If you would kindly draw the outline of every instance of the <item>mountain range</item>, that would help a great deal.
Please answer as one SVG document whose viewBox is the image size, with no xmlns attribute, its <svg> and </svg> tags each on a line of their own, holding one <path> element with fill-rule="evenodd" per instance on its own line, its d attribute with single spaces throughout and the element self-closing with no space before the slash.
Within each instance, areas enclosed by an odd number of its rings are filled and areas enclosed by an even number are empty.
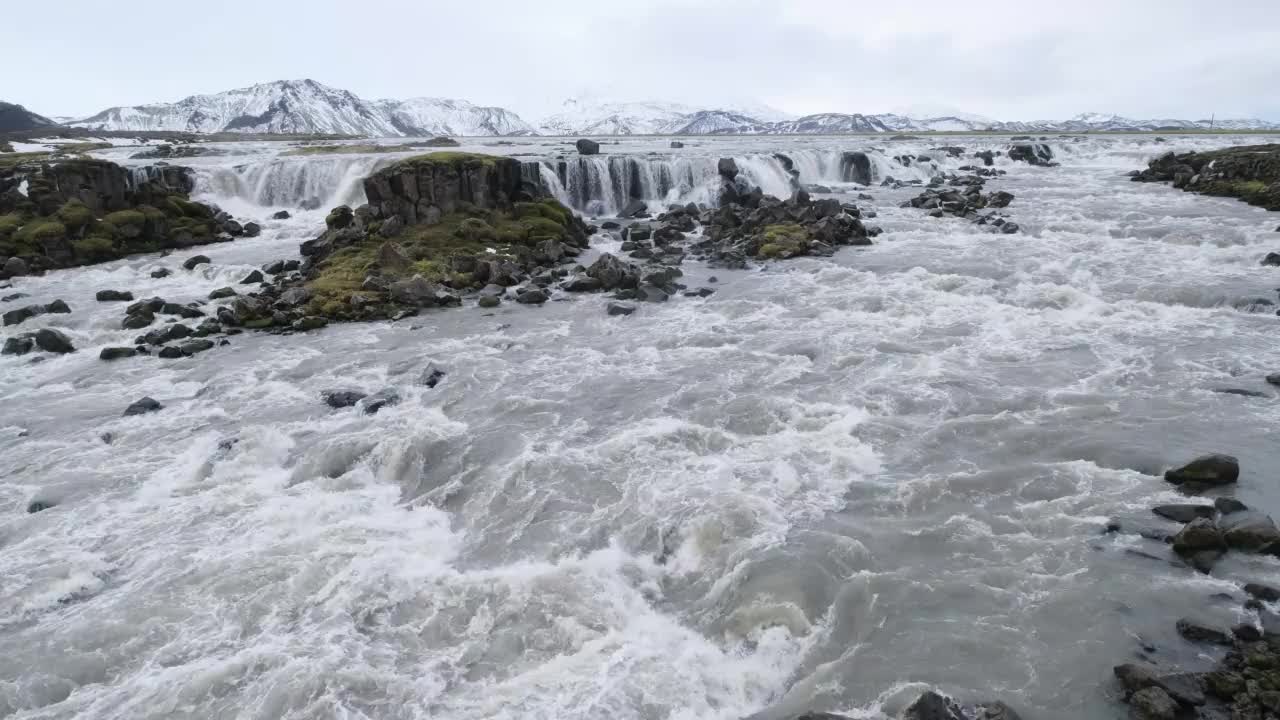
<svg viewBox="0 0 1280 720">
<path fill-rule="evenodd" d="M 23 106 L 0 101 L 0 132 L 23 131 L 54 126 L 58 123 L 28 110 Z"/>
<path fill-rule="evenodd" d="M 1002 122 L 961 113 L 937 117 L 913 117 L 901 114 L 824 113 L 795 117 L 760 104 L 707 108 L 662 102 L 604 102 L 582 99 L 568 99 L 557 112 L 536 123 L 527 122 L 514 112 L 500 107 L 483 107 L 461 100 L 430 98 L 364 100 L 350 92 L 307 79 L 271 82 L 214 94 L 190 96 L 177 102 L 110 108 L 92 116 L 63 123 L 68 126 L 103 131 L 154 131 L 347 134 L 380 137 L 448 135 L 452 136 L 575 135 L 650 135 L 899 133 L 937 131 L 984 131 L 1024 133 L 1179 130 L 1183 129 L 1280 130 L 1280 123 L 1257 120 L 1228 120 L 1134 119 L 1088 112 L 1065 121 Z M 14 113 L 6 108 L 22 108 L 0 103 L 0 120 Z M 27 112 L 38 121 L 53 125 L 49 119 Z"/>
</svg>

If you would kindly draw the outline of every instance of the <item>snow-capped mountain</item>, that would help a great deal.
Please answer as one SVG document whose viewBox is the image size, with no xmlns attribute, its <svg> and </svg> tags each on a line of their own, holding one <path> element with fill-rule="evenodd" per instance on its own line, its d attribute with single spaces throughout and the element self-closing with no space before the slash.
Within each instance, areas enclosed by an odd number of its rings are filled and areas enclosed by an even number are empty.
<svg viewBox="0 0 1280 720">
<path fill-rule="evenodd" d="M 539 133 L 546 135 L 638 135 L 671 133 L 673 128 L 683 126 L 682 119 L 696 112 L 695 108 L 674 103 L 652 102 L 596 102 L 571 97 L 564 102 L 560 111 L 542 120 L 539 124 Z"/>
<path fill-rule="evenodd" d="M 1280 130 L 1280 123 L 1249 119 L 1227 120 L 1131 119 L 1111 114 L 1087 113 L 1062 121 L 1003 122 L 942 108 L 947 114 L 923 116 L 900 112 L 874 115 L 851 113 L 819 113 L 796 118 L 761 103 L 693 106 L 659 101 L 629 102 L 601 101 L 591 98 L 569 98 L 559 111 L 534 126 L 505 108 L 477 106 L 467 101 L 427 97 L 365 101 L 351 92 L 308 80 L 271 82 L 214 94 L 191 96 L 177 102 L 110 108 L 91 117 L 63 123 L 70 126 L 105 131 L 235 132 L 304 134 L 321 133 L 379 137 L 444 135 L 465 136 L 527 135 L 595 136 L 634 135 L 907 133 L 938 131 L 986 131 L 1016 133 L 1049 133 L 1107 131 L 1153 131 L 1187 129 L 1254 130 Z M 25 112 L 26 122 L 57 124 L 18 106 L 0 104 L 0 121 Z"/>
<path fill-rule="evenodd" d="M 276 133 L 326 133 L 383 136 L 400 135 L 386 114 L 348 91 L 329 87 L 310 80 L 265 83 L 215 94 L 190 96 L 175 103 L 160 103 L 129 107 L 115 107 L 70 124 L 92 130 L 221 132 Z"/>
<path fill-rule="evenodd" d="M 68 124 L 94 130 L 277 133 L 307 134 L 314 133 L 360 135 L 376 137 L 413 136 L 441 134 L 470 135 L 530 134 L 533 128 L 508 109 L 475 106 L 468 102 L 433 98 L 368 102 L 348 91 L 335 88 L 307 79 L 266 83 L 215 94 L 191 96 L 177 102 L 113 108 Z"/>
<path fill-rule="evenodd" d="M 22 131 L 54 126 L 58 124 L 50 119 L 28 110 L 21 105 L 0 101 L 0 132 L 11 131 Z"/>
<path fill-rule="evenodd" d="M 423 97 L 406 100 L 381 100 L 376 103 L 377 107 L 387 114 L 394 125 L 402 134 L 410 136 L 448 135 L 467 136 L 486 136 L 537 135 L 536 130 L 513 112 L 499 107 L 481 107 L 462 100 Z"/>
</svg>

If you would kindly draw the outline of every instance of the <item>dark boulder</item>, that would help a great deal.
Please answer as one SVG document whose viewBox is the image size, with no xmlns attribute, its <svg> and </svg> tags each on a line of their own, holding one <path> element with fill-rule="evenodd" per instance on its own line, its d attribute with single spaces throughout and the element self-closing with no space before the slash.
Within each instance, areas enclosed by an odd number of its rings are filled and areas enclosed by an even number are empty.
<svg viewBox="0 0 1280 720">
<path fill-rule="evenodd" d="M 98 302 L 129 301 L 133 301 L 134 297 L 132 293 L 128 291 L 106 290 L 102 290 L 97 292 L 95 297 Z"/>
<path fill-rule="evenodd" d="M 541 288 L 527 288 L 517 293 L 516 302 L 523 304 L 544 304 L 550 297 L 549 292 Z"/>
<path fill-rule="evenodd" d="M 1247 583 L 1243 588 L 1246 593 L 1255 598 L 1267 602 L 1275 602 L 1280 601 L 1280 588 L 1276 588 L 1271 586 L 1259 583 Z"/>
<path fill-rule="evenodd" d="M 1261 265 L 1266 266 L 1280 266 L 1280 253 L 1274 252 L 1269 252 L 1261 262 Z"/>
<path fill-rule="evenodd" d="M 648 214 L 648 207 L 646 202 L 637 199 L 631 201 L 618 212 L 618 217 L 625 218 L 633 218 Z"/>
<path fill-rule="evenodd" d="M 1051 166 L 1054 155 L 1052 150 L 1048 145 L 1037 143 L 1019 143 L 1010 147 L 1008 154 L 1009 160 L 1025 162 L 1033 165 L 1046 167 Z"/>
<path fill-rule="evenodd" d="M 572 276 L 560 285 L 563 289 L 570 292 L 592 292 L 602 289 L 602 285 L 601 281 L 584 273 L 579 273 Z"/>
<path fill-rule="evenodd" d="M 143 309 L 136 312 L 128 314 L 120 326 L 124 329 L 140 329 L 151 325 L 155 319 L 155 315 L 151 310 Z"/>
<path fill-rule="evenodd" d="M 1233 513 L 1246 511 L 1250 508 L 1243 503 L 1233 498 L 1219 497 L 1214 499 L 1214 506 L 1217 511 L 1223 515 L 1228 515 Z"/>
<path fill-rule="evenodd" d="M 26 512 L 29 514 L 35 514 L 56 507 L 56 503 L 48 500 L 33 500 L 27 505 Z"/>
<path fill-rule="evenodd" d="M 1218 525 L 1229 548 L 1252 552 L 1256 552 L 1274 548 L 1280 549 L 1280 531 L 1269 516 L 1255 511 L 1243 511 L 1224 516 L 1219 520 Z"/>
<path fill-rule="evenodd" d="M 261 232 L 261 226 L 255 222 L 249 222 L 243 225 L 243 233 L 245 237 L 253 238 L 258 236 Z"/>
<path fill-rule="evenodd" d="M 50 328 L 45 328 L 35 332 L 34 339 L 37 347 L 47 352 L 62 354 L 73 352 L 75 349 L 70 339 L 63 332 Z"/>
<path fill-rule="evenodd" d="M 926 691 L 902 712 L 902 720 L 967 720 L 960 706 L 949 698 L 932 691 Z"/>
<path fill-rule="evenodd" d="M 29 335 L 24 335 L 20 336 L 6 338 L 0 353 L 4 355 L 16 355 L 21 356 L 29 353 L 35 348 L 35 342 L 33 337 Z"/>
<path fill-rule="evenodd" d="M 259 270 L 255 269 L 240 281 L 240 284 L 253 284 L 262 283 L 264 280 L 264 274 Z"/>
<path fill-rule="evenodd" d="M 732 181 L 738 176 L 739 172 L 736 162 L 733 158 L 719 158 L 717 165 L 717 170 L 719 175 L 726 180 Z"/>
<path fill-rule="evenodd" d="M 128 406 L 124 413 L 125 416 L 138 415 L 159 411 L 163 408 L 163 405 L 154 399 L 149 397 L 144 397 Z"/>
<path fill-rule="evenodd" d="M 872 182 L 872 168 L 870 158 L 863 151 L 843 152 L 841 160 L 841 177 L 845 181 L 869 186 Z"/>
<path fill-rule="evenodd" d="M 343 390 L 330 390 L 322 391 L 321 396 L 323 401 L 332 408 L 338 409 L 352 407 L 367 396 L 367 394 L 359 391 L 351 390 Z"/>
<path fill-rule="evenodd" d="M 100 352 L 100 360 L 109 361 L 125 358 L 132 357 L 138 354 L 136 348 L 132 347 L 105 347 Z"/>
<path fill-rule="evenodd" d="M 233 289 L 229 287 L 222 287 L 210 292 L 208 296 L 208 300 L 214 300 L 223 299 L 236 296 L 238 293 Z"/>
<path fill-rule="evenodd" d="M 1179 635 L 1191 642 L 1231 646 L 1233 643 L 1231 637 L 1228 633 L 1196 623 L 1188 619 L 1184 618 L 1177 621 L 1176 628 Z"/>
<path fill-rule="evenodd" d="M 272 216 L 273 219 L 280 220 L 289 219 L 291 216 L 289 212 L 285 210 L 275 212 Z"/>
<path fill-rule="evenodd" d="M 399 404 L 401 399 L 399 393 L 393 388 L 385 388 L 363 399 L 362 407 L 364 414 L 375 414 L 385 407 L 390 407 Z"/>
<path fill-rule="evenodd" d="M 639 281 L 639 272 L 635 266 L 618 258 L 612 254 L 604 253 L 586 270 L 587 275 L 599 281 L 601 288 L 607 290 L 635 288 Z"/>
<path fill-rule="evenodd" d="M 150 273 L 150 277 L 154 279 L 161 279 L 168 276 L 172 274 L 170 270 L 164 268 L 160 268 L 155 270 Z"/>
<path fill-rule="evenodd" d="M 207 256 L 199 255 L 187 259 L 183 263 L 182 267 L 187 270 L 192 270 L 199 265 L 203 264 L 207 264 L 211 262 Z"/>
<path fill-rule="evenodd" d="M 1152 512 L 1157 515 L 1176 522 L 1188 523 L 1198 518 L 1212 518 L 1215 514 L 1215 508 L 1209 505 L 1187 504 L 1172 504 L 1153 507 Z"/>
<path fill-rule="evenodd" d="M 26 276 L 30 272 L 27 264 L 22 258 L 16 257 L 10 257 L 4 264 L 2 269 L 0 269 L 0 276 L 7 278 Z"/>
<path fill-rule="evenodd" d="M 580 155 L 595 155 L 599 153 L 600 149 L 599 143 L 588 139 L 580 139 L 576 141 L 575 146 Z"/>
<path fill-rule="evenodd" d="M 1179 709 L 1177 702 L 1170 697 L 1167 692 L 1157 687 L 1148 687 L 1135 693 L 1129 700 L 1132 720 L 1175 720 Z"/>
<path fill-rule="evenodd" d="M 1166 481 L 1178 485 L 1186 483 L 1195 483 L 1203 485 L 1216 486 L 1236 483 L 1239 476 L 1239 464 L 1236 458 L 1221 454 L 1213 454 L 1197 458 L 1183 467 L 1167 471 L 1164 476 Z"/>
<path fill-rule="evenodd" d="M 636 306 L 628 303 L 616 302 L 610 302 L 607 307 L 607 314 L 610 316 L 628 316 L 632 314 L 636 311 Z"/>
<path fill-rule="evenodd" d="M 443 380 L 446 375 L 444 371 L 431 364 L 423 373 L 419 382 L 429 388 L 434 388 Z"/>
<path fill-rule="evenodd" d="M 1187 524 L 1173 539 L 1173 550 L 1181 555 L 1188 555 L 1202 551 L 1213 550 L 1218 551 L 1226 549 L 1226 544 L 1221 532 L 1209 518 L 1198 518 Z"/>
<path fill-rule="evenodd" d="M 277 260 L 264 264 L 261 269 L 264 273 L 274 275 L 284 272 L 284 266 L 285 262 L 282 260 Z"/>
</svg>

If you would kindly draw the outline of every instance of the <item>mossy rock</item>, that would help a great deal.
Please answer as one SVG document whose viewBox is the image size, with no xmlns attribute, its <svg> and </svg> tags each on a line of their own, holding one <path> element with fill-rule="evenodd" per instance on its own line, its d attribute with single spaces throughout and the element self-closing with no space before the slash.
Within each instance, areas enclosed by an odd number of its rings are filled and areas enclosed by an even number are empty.
<svg viewBox="0 0 1280 720">
<path fill-rule="evenodd" d="M 143 213 L 137 210 L 122 210 L 108 214 L 103 219 L 103 221 L 117 227 L 131 225 L 136 226 L 140 226 L 144 224 L 146 219 Z"/>
<path fill-rule="evenodd" d="M 23 241 L 37 242 L 66 236 L 67 230 L 65 225 L 54 220 L 40 219 L 26 223 L 15 235 L 18 240 Z"/>
<path fill-rule="evenodd" d="M 431 153 L 406 158 L 395 163 L 389 169 L 405 168 L 409 167 L 416 168 L 431 165 L 437 165 L 470 166 L 474 167 L 483 165 L 494 166 L 499 158 L 495 156 L 483 154 L 452 151 L 439 151 Z"/>
<path fill-rule="evenodd" d="M 118 258 L 121 254 L 116 248 L 110 238 L 99 236 L 90 236 L 71 242 L 76 258 L 82 262 L 101 262 Z"/>
<path fill-rule="evenodd" d="M 56 214 L 57 219 L 70 229 L 77 230 L 91 225 L 95 219 L 91 210 L 78 200 L 70 200 L 59 209 Z"/>
<path fill-rule="evenodd" d="M 469 217 L 458 224 L 458 233 L 469 242 L 491 241 L 496 239 L 496 233 L 493 227 L 483 220 L 475 217 Z"/>
<path fill-rule="evenodd" d="M 794 223 L 783 223 L 766 226 L 761 233 L 761 244 L 756 252 L 756 256 L 764 259 L 786 258 L 802 254 L 806 251 L 809 245 L 809 236 L 804 227 Z"/>
<path fill-rule="evenodd" d="M 23 225 L 25 221 L 23 216 L 17 213 L 10 213 L 8 214 L 0 215 L 0 239 L 6 239 L 14 235 Z"/>
</svg>

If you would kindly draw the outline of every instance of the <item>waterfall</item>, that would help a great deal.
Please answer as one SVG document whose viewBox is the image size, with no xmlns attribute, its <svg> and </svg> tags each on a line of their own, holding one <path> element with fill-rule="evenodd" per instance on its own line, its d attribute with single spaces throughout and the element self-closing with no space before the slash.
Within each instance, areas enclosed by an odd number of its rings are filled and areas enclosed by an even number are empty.
<svg viewBox="0 0 1280 720">
<path fill-rule="evenodd" d="M 542 187 L 566 205 L 590 216 L 614 216 L 629 203 L 638 200 L 645 202 L 653 212 L 674 204 L 695 203 L 713 205 L 717 202 L 720 184 L 717 166 L 720 156 L 651 155 L 647 156 L 583 156 L 552 160 L 532 161 L 526 164 L 536 165 Z M 770 195 L 787 198 L 794 190 L 793 178 L 800 184 L 836 185 L 854 183 L 858 178 L 857 163 L 851 162 L 847 151 L 803 149 L 776 153 L 733 156 L 741 175 Z M 889 176 L 902 180 L 924 180 L 963 162 L 936 157 L 934 162 L 902 164 L 880 151 L 863 151 L 868 161 L 861 165 L 873 184 Z"/>
<path fill-rule="evenodd" d="M 197 192 L 220 201 L 235 200 L 263 207 L 325 209 L 344 204 L 354 206 L 365 203 L 362 179 L 400 158 L 352 155 L 308 158 L 275 158 L 259 163 L 231 166 L 197 166 Z"/>
<path fill-rule="evenodd" d="M 522 161 L 523 180 L 539 185 L 566 205 L 589 216 L 613 216 L 634 201 L 642 201 L 654 212 L 671 205 L 693 203 L 714 206 L 719 198 L 718 154 L 655 153 L 647 155 L 598 155 Z M 312 157 L 278 157 L 242 164 L 193 164 L 196 194 L 211 202 L 252 212 L 254 208 L 272 208 L 325 210 L 338 205 L 357 206 L 365 202 L 362 179 L 401 158 L 387 155 L 337 155 Z M 873 185 L 890 176 L 900 180 L 922 180 L 970 161 L 932 154 L 933 162 L 901 162 L 892 156 L 907 151 L 899 146 L 891 152 L 871 149 L 857 151 L 802 148 L 732 156 L 741 175 L 768 194 L 786 198 L 800 185 L 845 186 L 868 178 Z M 146 168 L 135 169 L 135 179 L 145 181 Z M 857 152 L 866 156 L 854 163 L 850 158 Z"/>
</svg>

